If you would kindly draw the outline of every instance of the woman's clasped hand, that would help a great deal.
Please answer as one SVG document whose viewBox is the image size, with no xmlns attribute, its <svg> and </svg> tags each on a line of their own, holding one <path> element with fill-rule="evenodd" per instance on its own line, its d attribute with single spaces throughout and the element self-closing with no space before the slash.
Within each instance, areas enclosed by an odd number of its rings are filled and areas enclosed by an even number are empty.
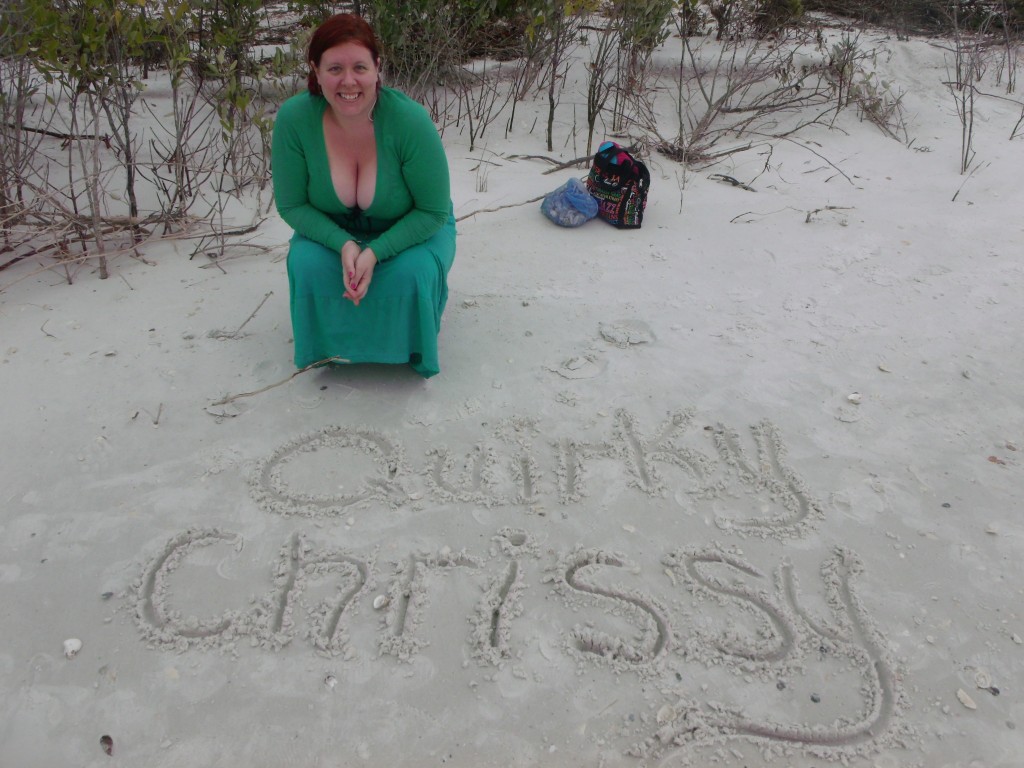
<svg viewBox="0 0 1024 768">
<path fill-rule="evenodd" d="M 356 307 L 367 294 L 377 260 L 371 248 L 361 249 L 357 242 L 349 241 L 343 246 L 341 255 L 345 290 L 344 298 L 349 299 Z"/>
</svg>

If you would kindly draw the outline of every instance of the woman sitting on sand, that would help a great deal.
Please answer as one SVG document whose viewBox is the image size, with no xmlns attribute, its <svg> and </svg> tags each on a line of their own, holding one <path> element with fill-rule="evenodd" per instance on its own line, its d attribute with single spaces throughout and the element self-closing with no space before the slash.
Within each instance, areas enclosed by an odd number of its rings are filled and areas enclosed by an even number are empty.
<svg viewBox="0 0 1024 768">
<path fill-rule="evenodd" d="M 287 260 L 296 366 L 300 368 L 335 357 L 350 362 L 408 363 L 424 378 L 438 373 L 437 337 L 447 297 L 447 274 L 454 260 L 456 238 L 447 161 L 439 135 L 425 108 L 399 91 L 381 86 L 378 46 L 374 31 L 361 17 L 338 13 L 316 29 L 308 47 L 308 91 L 289 98 L 278 111 L 272 141 L 273 188 L 279 215 L 294 229 Z"/>
</svg>

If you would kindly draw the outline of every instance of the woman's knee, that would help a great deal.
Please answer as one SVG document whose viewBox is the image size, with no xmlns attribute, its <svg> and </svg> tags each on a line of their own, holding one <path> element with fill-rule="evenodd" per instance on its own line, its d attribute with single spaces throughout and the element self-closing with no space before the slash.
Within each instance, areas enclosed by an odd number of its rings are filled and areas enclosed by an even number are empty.
<svg viewBox="0 0 1024 768">
<path fill-rule="evenodd" d="M 413 292 L 425 284 L 429 286 L 440 278 L 438 260 L 431 250 L 423 245 L 418 245 L 398 254 L 387 262 L 388 281 L 396 292 Z"/>
<path fill-rule="evenodd" d="M 336 254 L 317 243 L 310 241 L 293 241 L 290 247 L 288 257 L 288 267 L 289 273 L 296 278 L 317 281 L 340 279 L 341 273 L 340 254 Z"/>
</svg>

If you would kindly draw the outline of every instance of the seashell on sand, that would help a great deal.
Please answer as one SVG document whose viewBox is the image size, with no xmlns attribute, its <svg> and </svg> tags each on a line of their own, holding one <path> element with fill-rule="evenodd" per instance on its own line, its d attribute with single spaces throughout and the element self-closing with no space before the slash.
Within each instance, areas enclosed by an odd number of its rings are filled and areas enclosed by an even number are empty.
<svg viewBox="0 0 1024 768">
<path fill-rule="evenodd" d="M 957 697 L 962 705 L 967 708 L 973 710 L 977 710 L 977 705 L 971 697 L 962 688 L 957 690 Z"/>
<path fill-rule="evenodd" d="M 76 638 L 69 638 L 63 642 L 63 652 L 67 659 L 73 659 L 81 649 L 83 644 L 81 640 Z"/>
</svg>

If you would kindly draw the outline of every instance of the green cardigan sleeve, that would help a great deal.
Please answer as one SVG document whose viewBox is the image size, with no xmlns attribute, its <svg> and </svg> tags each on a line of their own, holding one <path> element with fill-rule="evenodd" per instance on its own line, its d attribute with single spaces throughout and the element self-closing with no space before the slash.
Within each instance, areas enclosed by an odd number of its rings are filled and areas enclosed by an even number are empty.
<svg viewBox="0 0 1024 768">
<path fill-rule="evenodd" d="M 381 95 L 382 108 L 378 118 L 378 164 L 384 151 L 393 153 L 401 176 L 401 182 L 411 199 L 411 207 L 391 226 L 368 243 L 379 260 L 387 259 L 413 245 L 426 241 L 446 223 L 451 214 L 450 177 L 446 154 L 436 127 L 424 107 L 398 91 L 384 89 Z M 379 185 L 375 195 L 386 194 Z M 370 212 L 377 208 L 376 197 Z"/>
<path fill-rule="evenodd" d="M 333 219 L 310 202 L 308 193 L 310 154 L 313 149 L 312 142 L 322 135 L 322 111 L 308 93 L 301 93 L 283 103 L 276 117 L 272 139 L 272 178 L 276 206 L 283 219 L 298 233 L 339 253 L 346 241 L 355 239 L 352 234 L 337 224 Z"/>
</svg>

